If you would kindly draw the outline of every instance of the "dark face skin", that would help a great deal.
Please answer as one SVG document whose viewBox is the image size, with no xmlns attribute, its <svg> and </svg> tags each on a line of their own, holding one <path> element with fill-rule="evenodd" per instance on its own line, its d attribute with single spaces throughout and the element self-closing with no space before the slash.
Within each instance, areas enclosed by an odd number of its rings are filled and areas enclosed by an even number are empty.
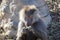
<svg viewBox="0 0 60 40">
<path fill-rule="evenodd" d="M 3 0 L 0 0 L 0 5 L 2 1 Z"/>
<path fill-rule="evenodd" d="M 27 22 L 27 26 L 31 25 L 32 24 L 34 12 L 37 11 L 35 9 L 31 9 L 26 11 L 25 12 L 26 17 L 25 15 L 25 21 Z"/>
</svg>

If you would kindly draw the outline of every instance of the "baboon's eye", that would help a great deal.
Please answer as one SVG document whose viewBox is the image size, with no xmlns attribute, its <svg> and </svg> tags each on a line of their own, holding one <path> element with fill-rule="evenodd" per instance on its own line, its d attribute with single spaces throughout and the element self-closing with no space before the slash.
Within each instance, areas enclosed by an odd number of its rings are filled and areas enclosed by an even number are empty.
<svg viewBox="0 0 60 40">
<path fill-rule="evenodd" d="M 26 11 L 25 10 L 25 14 L 28 16 L 33 15 L 36 10 L 35 9 L 31 9 Z"/>
<path fill-rule="evenodd" d="M 36 10 L 35 9 L 31 9 L 30 12 L 31 13 L 33 14 Z"/>
</svg>

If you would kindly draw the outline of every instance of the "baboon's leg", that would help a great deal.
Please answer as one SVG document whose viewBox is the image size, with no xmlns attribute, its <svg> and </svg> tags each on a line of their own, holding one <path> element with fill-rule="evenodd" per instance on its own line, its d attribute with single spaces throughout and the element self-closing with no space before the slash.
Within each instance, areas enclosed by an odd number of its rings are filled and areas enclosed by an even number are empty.
<svg viewBox="0 0 60 40">
<path fill-rule="evenodd" d="M 37 22 L 32 25 L 32 27 L 34 31 L 37 35 L 39 37 L 43 39 L 41 40 L 47 40 L 47 33 L 46 28 L 43 22 L 41 20 Z"/>
</svg>

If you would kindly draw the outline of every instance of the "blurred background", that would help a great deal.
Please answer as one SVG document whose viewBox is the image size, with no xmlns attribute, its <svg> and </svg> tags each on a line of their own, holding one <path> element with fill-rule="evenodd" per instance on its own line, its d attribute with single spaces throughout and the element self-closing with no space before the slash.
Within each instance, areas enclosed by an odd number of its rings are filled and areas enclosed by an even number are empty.
<svg viewBox="0 0 60 40">
<path fill-rule="evenodd" d="M 60 40 L 60 0 L 45 0 L 49 8 L 49 10 L 51 14 L 50 14 L 52 18 L 52 21 L 50 22 L 49 27 L 47 29 L 48 31 L 47 33 L 48 33 L 48 38 L 49 40 Z M 2 16 L 4 16 L 4 13 L 0 10 L 1 12 L 0 13 L 2 12 L 2 14 L 0 14 L 0 40 L 4 40 L 3 38 L 5 37 L 1 35 L 4 34 L 4 29 L 3 28 L 1 28 L 2 27 L 3 23 L 1 23 L 1 20 L 6 18 L 5 17 L 4 18 Z M 2 0 L 0 0 L 0 8 L 2 4 L 2 6 L 5 4 L 5 0 L 4 0 L 4 3 L 2 3 Z M 8 21 L 10 21 L 10 19 L 9 19 L 6 17 L 8 19 Z M 16 30 L 16 28 L 14 28 Z M 2 9 L 2 10 L 4 10 Z M 10 1 L 10 0 L 9 0 Z M 9 3 L 9 2 L 8 3 Z M 15 5 L 14 5 L 15 6 Z M 8 11 L 9 11 L 9 10 Z M 3 20 L 4 21 L 4 20 Z M 11 20 L 12 21 L 12 20 Z M 16 23 L 17 24 L 17 23 Z M 2 24 L 2 25 L 1 25 Z M 8 30 L 8 29 L 7 30 Z"/>
</svg>

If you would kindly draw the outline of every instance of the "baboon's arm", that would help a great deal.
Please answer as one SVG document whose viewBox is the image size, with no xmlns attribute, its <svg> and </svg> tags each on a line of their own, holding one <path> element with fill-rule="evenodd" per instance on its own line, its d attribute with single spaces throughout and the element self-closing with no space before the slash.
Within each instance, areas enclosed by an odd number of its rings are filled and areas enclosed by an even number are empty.
<svg viewBox="0 0 60 40">
<path fill-rule="evenodd" d="M 15 40 L 20 40 L 18 39 L 22 36 L 22 32 L 23 28 L 22 29 L 23 23 L 20 21 L 18 25 L 17 35 L 17 39 Z"/>
</svg>

